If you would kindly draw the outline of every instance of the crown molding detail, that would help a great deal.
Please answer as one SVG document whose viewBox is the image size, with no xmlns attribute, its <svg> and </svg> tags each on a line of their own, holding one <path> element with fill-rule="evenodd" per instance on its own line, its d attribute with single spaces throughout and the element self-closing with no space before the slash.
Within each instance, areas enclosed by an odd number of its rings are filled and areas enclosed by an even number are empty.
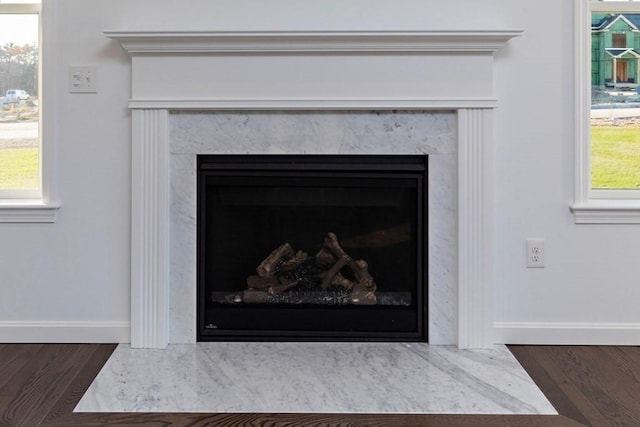
<svg viewBox="0 0 640 427">
<path fill-rule="evenodd" d="M 497 100 L 492 98 L 444 99 L 348 99 L 321 98 L 313 99 L 211 99 L 199 100 L 165 99 L 160 98 L 156 99 L 140 99 L 130 100 L 128 105 L 130 109 L 209 110 L 213 109 L 226 110 L 243 110 L 248 109 L 271 110 L 365 110 L 376 109 L 387 110 L 391 109 L 412 110 L 453 110 L 461 108 L 497 108 Z"/>
<path fill-rule="evenodd" d="M 105 31 L 105 36 L 119 41 L 127 52 L 137 54 L 170 53 L 253 53 L 261 52 L 270 53 L 332 52 L 337 53 L 374 52 L 393 52 L 404 53 L 409 52 L 434 53 L 447 52 L 470 53 L 493 53 L 500 49 L 512 38 L 521 35 L 521 30 L 486 31 L 371 31 L 275 32 L 201 32 L 179 31 L 168 32 L 162 31 Z"/>
</svg>

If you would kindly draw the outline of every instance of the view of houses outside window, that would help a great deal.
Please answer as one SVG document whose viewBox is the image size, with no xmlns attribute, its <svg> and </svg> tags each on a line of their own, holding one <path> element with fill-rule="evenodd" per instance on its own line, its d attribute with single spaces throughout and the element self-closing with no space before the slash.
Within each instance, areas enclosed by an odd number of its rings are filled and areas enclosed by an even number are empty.
<svg viewBox="0 0 640 427">
<path fill-rule="evenodd" d="M 38 44 L 39 22 L 39 15 L 35 13 L 24 14 L 18 13 L 0 13 L 0 198 L 14 198 L 37 197 L 40 185 L 39 124 L 39 48 Z"/>
<path fill-rule="evenodd" d="M 591 80 L 592 84 L 591 109 L 591 188 L 598 190 L 625 190 L 640 189 L 640 2 L 638 2 L 638 13 L 632 12 L 613 13 L 594 10 L 591 15 Z"/>
</svg>

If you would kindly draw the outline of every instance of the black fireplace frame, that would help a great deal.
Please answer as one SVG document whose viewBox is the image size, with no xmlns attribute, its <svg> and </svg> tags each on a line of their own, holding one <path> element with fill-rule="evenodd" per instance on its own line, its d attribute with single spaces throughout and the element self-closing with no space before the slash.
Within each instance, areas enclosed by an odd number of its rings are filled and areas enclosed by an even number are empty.
<svg viewBox="0 0 640 427">
<path fill-rule="evenodd" d="M 197 341 L 386 341 L 391 342 L 428 341 L 428 242 L 428 155 L 197 155 L 197 192 L 198 196 L 197 221 L 197 299 Z M 207 298 L 204 260 L 206 224 L 202 220 L 206 215 L 205 203 L 201 203 L 204 190 L 203 181 L 208 174 L 228 175 L 240 173 L 257 174 L 282 172 L 310 174 L 331 172 L 337 174 L 342 173 L 364 177 L 381 173 L 416 179 L 420 203 L 417 203 L 417 235 L 416 288 L 415 317 L 415 331 L 338 331 L 334 330 L 318 331 L 263 330 L 244 329 L 240 330 L 218 329 L 214 324 L 205 324 L 207 315 Z M 295 306 L 283 307 L 255 306 L 251 308 L 253 315 L 258 317 L 264 310 L 273 316 L 296 320 L 300 312 Z M 335 315 L 337 322 L 349 317 L 349 310 L 375 310 L 375 307 L 325 307 L 323 314 L 329 327 Z M 359 318 L 350 320 L 357 324 Z M 234 310 L 230 307 L 224 310 Z"/>
</svg>

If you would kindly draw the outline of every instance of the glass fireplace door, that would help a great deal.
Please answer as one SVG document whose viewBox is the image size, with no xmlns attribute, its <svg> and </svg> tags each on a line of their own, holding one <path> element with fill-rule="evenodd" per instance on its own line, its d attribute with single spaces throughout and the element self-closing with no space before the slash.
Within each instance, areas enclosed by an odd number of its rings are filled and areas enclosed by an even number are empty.
<svg viewBox="0 0 640 427">
<path fill-rule="evenodd" d="M 420 156 L 207 156 L 199 156 L 198 240 L 199 324 L 200 339 L 421 339 L 426 337 L 423 324 L 425 301 L 425 190 L 426 158 Z"/>
</svg>

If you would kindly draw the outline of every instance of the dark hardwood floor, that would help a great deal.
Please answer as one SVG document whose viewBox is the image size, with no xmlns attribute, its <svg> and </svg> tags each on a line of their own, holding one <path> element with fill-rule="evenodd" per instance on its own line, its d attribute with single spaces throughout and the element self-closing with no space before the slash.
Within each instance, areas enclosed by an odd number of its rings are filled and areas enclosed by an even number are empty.
<svg viewBox="0 0 640 427">
<path fill-rule="evenodd" d="M 77 426 L 108 425 L 181 426 L 452 426 L 577 426 L 581 425 L 602 426 L 640 426 L 640 347 L 522 346 L 509 346 L 511 350 L 561 415 L 557 416 L 403 415 L 295 414 L 165 414 L 113 413 L 73 414 L 73 408 L 114 349 L 116 345 L 80 344 L 0 344 L 0 426 Z"/>
<path fill-rule="evenodd" d="M 511 351 L 560 414 L 586 425 L 597 426 L 640 426 L 640 347 L 594 346 L 509 346 Z"/>
</svg>

